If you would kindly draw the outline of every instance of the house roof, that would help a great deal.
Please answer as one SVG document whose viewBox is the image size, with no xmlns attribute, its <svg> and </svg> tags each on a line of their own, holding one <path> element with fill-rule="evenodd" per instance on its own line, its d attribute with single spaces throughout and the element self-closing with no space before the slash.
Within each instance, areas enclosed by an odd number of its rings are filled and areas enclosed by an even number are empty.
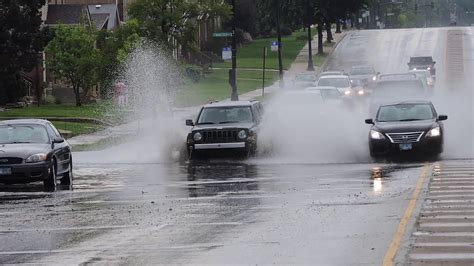
<svg viewBox="0 0 474 266">
<path fill-rule="evenodd" d="M 106 27 L 107 30 L 111 30 L 115 28 L 119 23 L 119 18 L 117 6 L 114 4 L 99 4 L 97 5 L 88 5 L 88 10 L 91 16 L 91 18 L 95 23 L 98 29 L 102 29 L 104 24 L 108 18 L 107 24 Z"/>
<path fill-rule="evenodd" d="M 45 24 L 51 25 L 56 24 L 80 24 L 84 13 L 87 17 L 87 11 L 86 6 L 82 5 L 49 5 L 48 7 L 47 16 Z"/>
<path fill-rule="evenodd" d="M 98 29 L 102 29 L 107 28 L 108 24 L 109 15 L 107 14 L 90 14 L 91 18 L 91 20 L 95 25 L 97 28 Z"/>
</svg>

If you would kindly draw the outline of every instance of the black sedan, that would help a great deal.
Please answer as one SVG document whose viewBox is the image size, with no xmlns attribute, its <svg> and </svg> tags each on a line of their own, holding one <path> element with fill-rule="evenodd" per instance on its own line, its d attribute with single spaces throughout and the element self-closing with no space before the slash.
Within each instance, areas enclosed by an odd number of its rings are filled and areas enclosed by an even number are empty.
<svg viewBox="0 0 474 266">
<path fill-rule="evenodd" d="M 54 189 L 59 178 L 61 184 L 71 186 L 73 181 L 71 149 L 69 145 L 54 126 L 48 120 L 32 119 L 19 119 L 17 120 L 8 120 L 0 122 L 0 183 L 25 183 L 39 181 L 43 181 L 45 188 Z"/>
<path fill-rule="evenodd" d="M 436 156 L 443 151 L 443 146 L 444 130 L 442 121 L 447 119 L 446 115 L 438 115 L 432 103 L 428 101 L 420 101 L 418 102 L 404 102 L 380 106 L 375 119 L 366 119 L 365 122 L 372 125 L 369 135 L 369 141 L 370 155 L 375 158 L 392 153 L 396 153 L 419 152 L 423 154 Z"/>
</svg>

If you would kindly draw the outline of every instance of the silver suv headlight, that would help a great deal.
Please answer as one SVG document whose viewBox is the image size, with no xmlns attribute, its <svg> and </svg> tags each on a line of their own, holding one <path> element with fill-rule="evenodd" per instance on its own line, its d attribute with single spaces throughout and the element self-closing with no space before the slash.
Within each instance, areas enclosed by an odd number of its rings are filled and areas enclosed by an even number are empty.
<svg viewBox="0 0 474 266">
<path fill-rule="evenodd" d="M 202 140 L 202 134 L 200 132 L 196 132 L 193 136 L 193 138 L 195 141 L 199 141 Z"/>
<path fill-rule="evenodd" d="M 47 154 L 41 153 L 37 153 L 39 154 L 34 154 L 28 157 L 25 161 L 27 163 L 33 163 L 45 161 L 47 160 Z"/>
</svg>

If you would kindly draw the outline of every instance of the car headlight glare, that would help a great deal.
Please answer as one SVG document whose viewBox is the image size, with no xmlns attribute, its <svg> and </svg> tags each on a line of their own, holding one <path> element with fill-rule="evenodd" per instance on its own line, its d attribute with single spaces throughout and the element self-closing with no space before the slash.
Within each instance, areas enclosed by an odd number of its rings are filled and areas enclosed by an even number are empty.
<svg viewBox="0 0 474 266">
<path fill-rule="evenodd" d="M 25 161 L 27 163 L 32 163 L 46 161 L 47 159 L 47 154 L 41 153 L 37 154 L 34 154 L 28 157 Z"/>
<path fill-rule="evenodd" d="M 370 133 L 370 137 L 373 139 L 383 139 L 384 137 L 380 132 L 373 130 L 371 130 Z"/>
<path fill-rule="evenodd" d="M 351 93 L 351 91 L 349 90 L 345 90 L 344 93 L 346 95 L 350 95 Z"/>
<path fill-rule="evenodd" d="M 439 126 L 437 127 L 436 127 L 432 129 L 428 132 L 426 136 L 429 137 L 437 137 L 441 135 L 441 131 Z"/>
<path fill-rule="evenodd" d="M 198 132 L 194 134 L 193 137 L 194 141 L 198 141 L 202 140 L 202 134 L 199 132 Z"/>
<path fill-rule="evenodd" d="M 375 76 L 373 76 L 372 80 L 375 81 L 377 80 L 377 77 Z"/>
<path fill-rule="evenodd" d="M 358 93 L 358 95 L 364 95 L 365 92 L 363 90 L 359 90 Z"/>
<path fill-rule="evenodd" d="M 238 132 L 238 135 L 239 139 L 243 139 L 247 138 L 247 134 L 245 130 L 242 130 Z"/>
<path fill-rule="evenodd" d="M 428 67 L 427 69 L 428 71 L 431 70 L 431 67 Z"/>
</svg>

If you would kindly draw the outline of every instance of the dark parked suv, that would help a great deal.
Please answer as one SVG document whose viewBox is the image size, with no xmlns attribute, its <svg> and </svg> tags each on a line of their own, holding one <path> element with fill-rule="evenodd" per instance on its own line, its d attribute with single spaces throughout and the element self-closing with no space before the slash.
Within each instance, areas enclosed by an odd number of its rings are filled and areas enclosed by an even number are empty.
<svg viewBox="0 0 474 266">
<path fill-rule="evenodd" d="M 424 155 L 439 155 L 443 150 L 444 129 L 442 121 L 447 119 L 447 115 L 437 115 L 436 111 L 432 103 L 428 101 L 418 101 L 416 102 L 404 102 L 380 106 L 375 119 L 366 119 L 365 122 L 372 125 L 369 135 L 369 141 L 370 155 L 375 158 L 392 153 L 397 153 L 420 152 Z"/>
<path fill-rule="evenodd" d="M 188 135 L 186 144 L 189 158 L 192 159 L 201 156 L 206 156 L 239 155 L 250 156 L 255 154 L 257 146 L 257 129 L 262 117 L 263 111 L 261 103 L 257 101 L 233 101 L 231 102 L 219 102 L 206 104 L 200 111 L 196 121 L 186 120 L 186 125 L 193 127 Z"/>
</svg>

